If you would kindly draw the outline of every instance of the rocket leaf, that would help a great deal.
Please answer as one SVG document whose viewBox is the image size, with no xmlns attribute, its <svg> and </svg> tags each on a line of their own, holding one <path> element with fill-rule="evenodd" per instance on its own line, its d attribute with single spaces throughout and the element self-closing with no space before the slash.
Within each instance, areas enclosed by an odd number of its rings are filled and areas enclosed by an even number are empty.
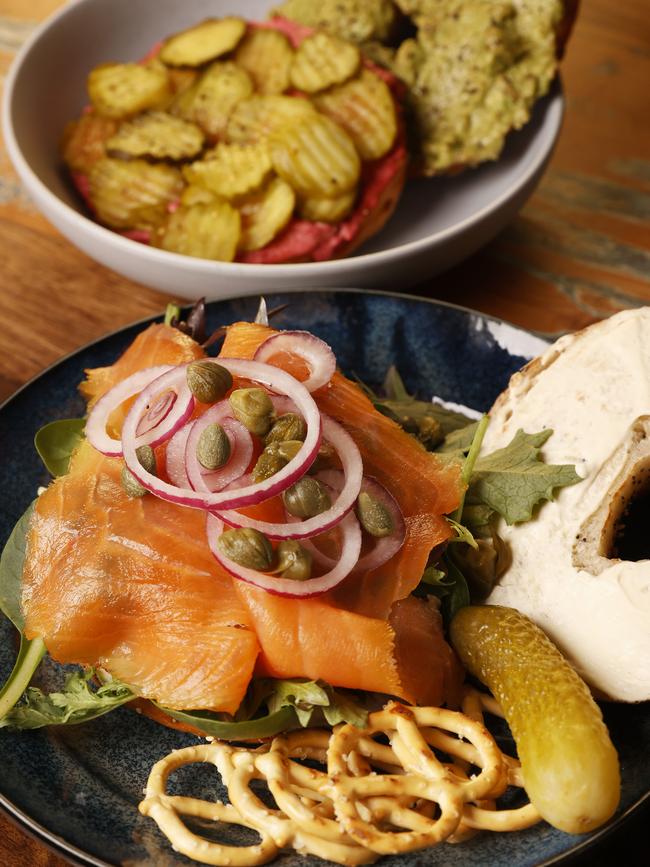
<svg viewBox="0 0 650 867">
<path fill-rule="evenodd" d="M 531 520 L 536 506 L 543 500 L 553 500 L 556 488 L 575 484 L 581 480 L 573 465 L 552 465 L 544 463 L 540 457 L 540 449 L 553 432 L 549 429 L 530 435 L 520 429 L 509 444 L 505 447 L 478 459 L 475 465 L 466 498 L 468 504 L 484 504 L 495 510 L 510 524 Z"/>
<path fill-rule="evenodd" d="M 34 729 L 49 725 L 77 724 L 96 718 L 135 698 L 134 694 L 128 686 L 117 681 L 111 681 L 94 690 L 89 684 L 94 673 L 91 669 L 87 674 L 76 672 L 68 676 L 63 691 L 47 694 L 35 687 L 28 687 L 21 701 L 12 708 L 0 721 L 0 728 L 7 727 L 18 729 Z"/>
</svg>

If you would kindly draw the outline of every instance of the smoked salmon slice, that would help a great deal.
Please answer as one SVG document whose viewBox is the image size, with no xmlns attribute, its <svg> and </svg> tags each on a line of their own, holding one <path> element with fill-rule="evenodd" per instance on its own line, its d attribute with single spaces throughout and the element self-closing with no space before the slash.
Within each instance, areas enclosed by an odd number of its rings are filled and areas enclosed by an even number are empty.
<svg viewBox="0 0 650 867">
<path fill-rule="evenodd" d="M 68 474 L 54 481 L 38 499 L 29 533 L 23 584 L 23 606 L 26 616 L 26 635 L 44 637 L 50 655 L 59 661 L 101 666 L 145 696 L 174 708 L 217 708 L 233 713 L 239 705 L 251 678 L 259 645 L 246 607 L 242 604 L 229 577 L 219 572 L 205 543 L 205 517 L 201 512 L 176 507 L 151 496 L 135 500 L 126 496 L 120 484 L 121 461 L 103 456 L 85 441 L 73 456 Z M 158 325 L 143 332 L 115 365 L 91 372 L 81 391 L 93 401 L 115 384 L 138 369 L 164 363 L 179 364 L 204 355 L 198 345 L 180 332 Z"/>
<path fill-rule="evenodd" d="M 363 576 L 351 576 L 330 595 L 335 604 L 364 615 L 386 619 L 394 602 L 409 595 L 419 582 L 432 549 L 447 540 L 451 534 L 450 526 L 443 516 L 452 512 L 458 504 L 461 492 L 460 470 L 457 464 L 443 463 L 436 455 L 428 452 L 411 436 L 390 419 L 380 414 L 358 386 L 337 372 L 329 385 L 316 392 L 314 396 L 320 409 L 342 424 L 353 437 L 362 454 L 365 472 L 380 481 L 398 501 L 406 522 L 406 540 L 400 552 L 383 566 Z M 274 332 L 266 326 L 248 323 L 237 323 L 229 328 L 220 354 L 225 357 L 251 358 L 261 343 Z M 279 363 L 299 378 L 299 372 L 291 369 L 291 360 L 281 356 Z"/>
<path fill-rule="evenodd" d="M 369 470 L 394 491 L 407 519 L 407 543 L 389 567 L 354 580 L 327 597 L 300 600 L 274 596 L 229 577 L 212 557 L 206 541 L 204 512 L 170 504 L 150 495 L 135 500 L 126 496 L 119 483 L 121 461 L 102 456 L 84 441 L 73 456 L 68 475 L 54 481 L 37 501 L 28 539 L 23 596 L 27 637 L 42 636 L 51 655 L 59 661 L 102 666 L 145 697 L 177 709 L 208 709 L 235 712 L 254 674 L 322 679 L 333 685 L 380 692 L 415 702 L 442 703 L 458 681 L 457 662 L 443 637 L 439 614 L 425 601 L 405 598 L 420 578 L 430 549 L 450 535 L 441 513 L 454 509 L 460 492 L 459 471 L 442 467 L 394 424 L 378 414 L 357 388 L 338 373 L 331 386 L 316 398 L 321 408 L 344 423 L 358 442 Z M 202 350 L 190 338 L 167 326 L 155 325 L 143 332 L 113 366 L 90 371 L 81 391 L 91 403 L 135 370 L 158 364 L 179 364 L 202 356 Z M 230 327 L 223 354 L 248 358 L 270 330 L 245 324 Z M 372 453 L 384 439 L 402 454 L 385 462 Z M 256 507 L 259 518 L 274 520 L 277 503 Z M 401 613 L 394 602 L 403 599 Z"/>
<path fill-rule="evenodd" d="M 432 549 L 449 538 L 451 530 L 443 515 L 456 509 L 461 491 L 459 466 L 442 463 L 395 423 L 378 412 L 360 388 L 337 371 L 330 384 L 313 394 L 320 409 L 344 425 L 360 449 L 366 471 L 383 483 L 398 501 L 406 522 L 406 541 L 397 555 L 381 567 L 362 576 L 352 575 L 324 598 L 302 600 L 273 597 L 267 602 L 257 589 L 241 582 L 237 588 L 254 618 L 261 646 L 260 671 L 284 678 L 299 659 L 305 676 L 318 677 L 347 686 L 341 679 L 355 680 L 358 688 L 390 693 L 390 683 L 395 694 L 421 703 L 439 704 L 454 692 L 461 676 L 459 666 L 443 635 L 441 617 L 431 604 L 408 596 L 419 582 Z M 266 326 L 242 322 L 230 326 L 220 354 L 224 357 L 252 358 L 260 344 L 274 332 Z M 276 362 L 300 378 L 300 367 L 283 354 Z M 368 644 L 360 640 L 359 627 L 374 630 L 374 640 Z M 338 638 L 339 646 L 331 647 L 325 635 L 331 630 Z M 359 685 L 372 678 L 375 684 L 379 673 L 384 686 Z M 346 672 L 349 658 L 361 664 Z M 395 692 L 395 674 L 400 684 Z M 424 660 L 436 660 L 429 666 Z"/>
<path fill-rule="evenodd" d="M 177 329 L 160 324 L 152 324 L 137 335 L 133 342 L 114 364 L 106 367 L 90 369 L 86 371 L 86 380 L 80 384 L 80 392 L 88 402 L 90 408 L 98 399 L 115 385 L 136 371 L 157 365 L 185 363 L 203 357 L 204 353 L 200 346 L 189 336 Z"/>
<path fill-rule="evenodd" d="M 233 712 L 239 706 L 250 680 L 259 648 L 249 613 L 241 602 L 230 579 L 216 570 L 205 539 L 205 516 L 197 510 L 183 510 L 152 497 L 130 500 L 120 485 L 120 461 L 102 456 L 84 441 L 73 458 L 69 474 L 55 482 L 39 497 L 29 534 L 23 597 L 27 636 L 43 635 L 50 654 L 59 661 L 101 666 L 145 696 L 175 708 L 218 708 Z"/>
</svg>

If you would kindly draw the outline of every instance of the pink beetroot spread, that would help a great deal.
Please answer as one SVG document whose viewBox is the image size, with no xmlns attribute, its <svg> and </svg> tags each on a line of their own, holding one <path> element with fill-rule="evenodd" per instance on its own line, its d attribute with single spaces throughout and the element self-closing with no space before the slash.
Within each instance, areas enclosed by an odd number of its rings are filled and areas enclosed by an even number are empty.
<svg viewBox="0 0 650 867">
<path fill-rule="evenodd" d="M 381 159 L 364 167 L 360 199 L 354 211 L 343 221 L 337 224 L 292 219 L 284 231 L 262 249 L 241 255 L 237 261 L 253 264 L 279 264 L 289 261 L 304 260 L 323 261 L 333 258 L 339 248 L 350 243 L 356 236 L 366 218 L 376 207 L 385 188 L 403 167 L 406 159 L 406 149 L 401 135 L 400 139 L 391 152 Z"/>
<path fill-rule="evenodd" d="M 361 194 L 357 206 L 345 220 L 336 224 L 303 220 L 294 217 L 280 234 L 262 249 L 238 255 L 236 261 L 251 264 L 281 264 L 293 261 L 324 261 L 334 258 L 340 248 L 347 245 L 356 237 L 369 214 L 376 208 L 384 190 L 404 167 L 407 160 L 407 154 L 403 124 L 400 117 L 396 141 L 391 151 L 380 159 L 364 165 L 360 184 Z M 304 38 L 312 33 L 313 29 L 291 21 L 280 16 L 274 16 L 269 22 L 250 22 L 249 27 L 275 29 L 285 34 L 296 48 Z M 363 64 L 384 80 L 391 90 L 399 110 L 405 89 L 404 85 L 391 73 L 364 57 Z M 91 211 L 93 210 L 89 195 L 88 176 L 72 172 L 73 183 Z M 118 233 L 140 243 L 150 244 L 150 232 L 146 230 L 127 230 Z M 146 62 L 158 54 L 162 43 L 157 43 L 141 62 Z M 169 206 L 170 213 L 179 205 L 176 201 Z"/>
</svg>

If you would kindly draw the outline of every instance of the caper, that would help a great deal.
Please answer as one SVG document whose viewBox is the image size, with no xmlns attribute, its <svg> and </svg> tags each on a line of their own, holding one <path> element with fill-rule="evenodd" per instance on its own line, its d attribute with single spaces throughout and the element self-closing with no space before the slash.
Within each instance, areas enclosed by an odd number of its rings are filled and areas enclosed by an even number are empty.
<svg viewBox="0 0 650 867">
<path fill-rule="evenodd" d="M 454 560 L 461 569 L 468 582 L 472 596 L 479 600 L 485 600 L 499 579 L 509 567 L 512 561 L 512 556 L 510 548 L 493 530 L 491 538 L 476 538 L 477 549 L 466 545 L 455 546 L 458 550 L 454 552 Z"/>
<path fill-rule="evenodd" d="M 201 433 L 197 444 L 196 455 L 199 462 L 203 467 L 209 470 L 215 470 L 224 465 L 229 460 L 231 452 L 230 440 L 222 426 L 216 423 L 213 423 L 206 426 Z"/>
<path fill-rule="evenodd" d="M 230 405 L 234 415 L 250 432 L 260 436 L 265 436 L 270 428 L 274 409 L 270 397 L 263 389 L 256 387 L 238 389 L 233 391 L 229 398 Z"/>
<path fill-rule="evenodd" d="M 284 442 L 273 442 L 265 448 L 258 458 L 252 473 L 254 481 L 258 483 L 267 479 L 279 472 L 288 462 L 294 458 L 303 444 L 302 442 L 289 440 Z"/>
<path fill-rule="evenodd" d="M 223 555 L 241 566 L 259 571 L 268 571 L 273 567 L 275 559 L 274 551 L 270 542 L 260 531 L 250 528 L 226 530 L 217 538 L 217 546 Z"/>
<path fill-rule="evenodd" d="M 294 458 L 302 447 L 303 446 L 303 442 L 299 440 L 286 440 L 286 441 L 275 444 L 279 455 L 281 455 L 287 463 Z"/>
<path fill-rule="evenodd" d="M 232 387 L 233 381 L 230 372 L 219 363 L 205 361 L 195 361 L 188 365 L 186 373 L 188 387 L 194 396 L 202 403 L 210 404 L 221 400 Z"/>
<path fill-rule="evenodd" d="M 277 566 L 275 571 L 280 574 L 281 577 L 293 580 L 302 581 L 311 578 L 312 554 L 295 540 L 287 540 L 279 543 L 276 551 L 277 557 Z"/>
<path fill-rule="evenodd" d="M 364 530 L 374 537 L 380 538 L 388 536 L 393 532 L 394 528 L 393 520 L 387 508 L 377 499 L 362 490 L 357 499 L 356 511 L 360 522 Z"/>
<path fill-rule="evenodd" d="M 313 473 L 332 468 L 334 459 L 336 455 L 336 451 L 329 443 L 322 441 L 318 452 L 316 458 L 312 464 L 309 471 Z"/>
<path fill-rule="evenodd" d="M 277 449 L 267 448 L 260 455 L 252 471 L 253 480 L 257 483 L 261 482 L 271 477 L 281 470 L 287 464 L 287 460 L 279 453 Z"/>
<path fill-rule="evenodd" d="M 278 417 L 266 437 L 265 443 L 268 445 L 273 442 L 292 441 L 304 441 L 307 433 L 307 425 L 302 417 L 294 413 L 287 413 Z"/>
<path fill-rule="evenodd" d="M 302 518 L 311 518 L 331 508 L 331 499 L 325 487 L 317 480 L 309 476 L 304 476 L 285 491 L 282 496 L 285 507 L 290 514 Z"/>
<path fill-rule="evenodd" d="M 124 490 L 129 497 L 135 498 L 144 496 L 148 490 L 142 486 L 131 472 L 125 464 L 121 472 L 121 483 Z M 157 471 L 155 454 L 151 446 L 147 445 L 143 445 L 136 449 L 136 456 L 141 466 L 150 474 L 156 475 Z"/>
<path fill-rule="evenodd" d="M 423 416 L 418 423 L 418 433 L 419 439 L 431 449 L 443 440 L 444 436 L 440 422 L 436 419 L 430 416 Z"/>
</svg>

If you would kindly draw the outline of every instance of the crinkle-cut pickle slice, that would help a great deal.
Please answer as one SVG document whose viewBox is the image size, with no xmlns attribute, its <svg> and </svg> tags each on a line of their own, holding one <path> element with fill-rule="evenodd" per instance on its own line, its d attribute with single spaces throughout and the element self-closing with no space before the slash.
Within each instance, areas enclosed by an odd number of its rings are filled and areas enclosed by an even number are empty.
<svg viewBox="0 0 650 867">
<path fill-rule="evenodd" d="M 204 187 L 216 194 L 228 199 L 243 195 L 260 187 L 272 171 L 270 155 L 265 144 L 244 145 L 220 143 L 213 150 L 206 154 L 204 158 L 183 168 L 183 174 L 188 183 Z"/>
<path fill-rule="evenodd" d="M 96 162 L 89 173 L 89 197 L 99 221 L 115 229 L 147 229 L 158 225 L 164 221 L 170 203 L 178 198 L 183 188 L 182 176 L 176 167 L 158 163 L 154 164 L 138 159 L 126 161 L 105 157 Z"/>
<path fill-rule="evenodd" d="M 216 200 L 211 203 L 180 206 L 170 215 L 163 230 L 154 234 L 153 243 L 165 250 L 199 258 L 221 261 L 233 261 L 239 241 L 241 229 L 240 213 L 225 201 Z"/>
<path fill-rule="evenodd" d="M 237 47 L 234 59 L 237 64 L 248 72 L 255 84 L 256 91 L 263 94 L 280 94 L 288 88 L 290 81 L 290 70 L 294 55 L 294 51 L 288 39 L 284 34 L 272 29 L 251 29 Z"/>
<path fill-rule="evenodd" d="M 196 123 L 210 136 L 220 137 L 224 131 L 230 115 L 237 105 L 251 95 L 254 89 L 253 81 L 246 70 L 229 61 L 216 61 L 210 65 L 199 79 L 175 99 L 171 108 L 172 114 Z"/>
<path fill-rule="evenodd" d="M 168 68 L 168 73 L 171 90 L 174 96 L 177 97 L 195 84 L 200 76 L 199 70 L 192 68 L 184 68 Z"/>
<path fill-rule="evenodd" d="M 300 90 L 310 94 L 324 90 L 331 86 L 344 82 L 356 74 L 360 64 L 360 52 L 357 46 L 335 36 L 322 32 L 317 32 L 302 41 L 295 54 L 290 71 L 290 79 L 293 86 Z"/>
<path fill-rule="evenodd" d="M 87 174 L 98 160 L 106 156 L 106 142 L 116 131 L 119 123 L 113 119 L 104 117 L 93 111 L 84 114 L 77 120 L 73 121 L 66 126 L 62 147 L 63 160 L 72 171 Z"/>
<path fill-rule="evenodd" d="M 352 140 L 340 126 L 328 118 L 316 112 L 314 116 L 303 119 L 291 124 L 286 124 L 271 133 L 269 141 L 272 162 L 275 171 L 301 195 L 308 196 L 336 198 L 354 188 L 360 178 L 360 158 Z"/>
<path fill-rule="evenodd" d="M 266 95 L 256 94 L 238 103 L 228 120 L 225 135 L 227 141 L 241 144 L 254 143 L 266 138 L 273 130 L 285 124 L 292 124 L 301 119 L 313 119 L 316 114 L 316 110 L 308 99 L 277 95 Z"/>
<path fill-rule="evenodd" d="M 357 197 L 358 190 L 356 188 L 335 198 L 304 197 L 300 200 L 298 210 L 301 217 L 306 220 L 318 222 L 338 223 L 346 217 L 353 208 Z"/>
<path fill-rule="evenodd" d="M 93 69 L 88 76 L 87 87 L 90 100 L 97 112 L 106 117 L 119 119 L 132 116 L 142 111 L 163 105 L 169 98 L 171 92 L 168 72 L 157 65 L 150 66 L 133 63 L 104 64 Z"/>
<path fill-rule="evenodd" d="M 397 118 L 394 100 L 387 84 L 378 76 L 365 68 L 357 77 L 314 97 L 314 102 L 318 110 L 338 123 L 351 137 L 363 160 L 376 160 L 387 154 L 393 146 L 397 133 Z"/>
<path fill-rule="evenodd" d="M 618 758 L 599 710 L 584 682 L 539 627 L 518 611 L 506 607 L 485 605 L 462 608 L 453 619 L 450 629 L 451 642 L 468 671 L 488 686 L 501 705 L 514 737 L 521 762 L 526 792 L 533 804 L 550 824 L 568 833 L 584 833 L 599 827 L 613 815 L 620 798 L 620 775 Z"/>
<path fill-rule="evenodd" d="M 197 204 L 210 204 L 219 198 L 218 196 L 204 187 L 199 186 L 190 184 L 184 188 L 179 201 L 181 205 L 189 206 Z"/>
<path fill-rule="evenodd" d="M 239 244 L 240 251 L 249 252 L 263 248 L 279 234 L 291 220 L 295 205 L 295 194 L 291 186 L 281 179 L 274 177 L 263 189 L 236 202 L 242 218 L 242 232 Z"/>
<path fill-rule="evenodd" d="M 157 159 L 185 160 L 196 156 L 202 149 L 205 135 L 197 125 L 164 112 L 152 111 L 140 115 L 122 124 L 117 132 L 107 140 L 106 148 L 109 155 L 121 158 L 146 157 Z"/>
<path fill-rule="evenodd" d="M 170 36 L 164 43 L 159 54 L 160 59 L 171 66 L 199 66 L 233 50 L 246 32 L 246 23 L 243 19 L 235 17 L 226 17 L 219 19 L 208 19 L 191 28 Z"/>
</svg>

